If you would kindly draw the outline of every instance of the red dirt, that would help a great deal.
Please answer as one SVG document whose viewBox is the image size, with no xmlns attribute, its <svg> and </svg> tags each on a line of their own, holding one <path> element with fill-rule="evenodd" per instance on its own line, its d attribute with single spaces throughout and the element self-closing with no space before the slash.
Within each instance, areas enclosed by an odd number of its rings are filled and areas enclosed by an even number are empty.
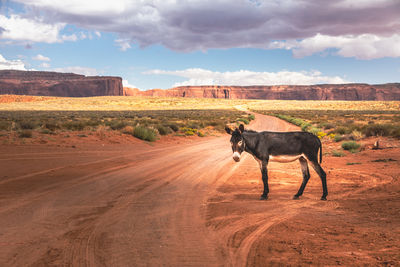
<svg viewBox="0 0 400 267">
<path fill-rule="evenodd" d="M 340 158 L 324 155 L 322 165 L 328 175 L 328 201 L 319 201 L 322 190 L 320 181 L 315 172 L 311 170 L 311 179 L 300 201 L 291 199 L 302 182 L 299 162 L 285 164 L 273 163 L 269 164 L 270 196 L 269 201 L 258 201 L 262 188 L 258 164 L 248 154 L 238 163 L 233 162 L 228 135 L 203 139 L 179 139 L 171 138 L 152 144 L 126 139 L 121 143 L 83 142 L 72 147 L 70 141 L 61 146 L 51 144 L 0 145 L 0 266 L 86 265 L 92 266 L 230 266 L 311 265 L 400 265 L 400 187 L 399 183 L 400 157 L 399 141 L 386 139 L 381 142 L 386 149 L 370 150 L 367 145 L 365 151 Z M 294 127 L 276 118 L 258 115 L 251 127 L 257 130 L 290 130 Z M 337 144 L 331 143 L 324 146 L 324 154 Z"/>
</svg>

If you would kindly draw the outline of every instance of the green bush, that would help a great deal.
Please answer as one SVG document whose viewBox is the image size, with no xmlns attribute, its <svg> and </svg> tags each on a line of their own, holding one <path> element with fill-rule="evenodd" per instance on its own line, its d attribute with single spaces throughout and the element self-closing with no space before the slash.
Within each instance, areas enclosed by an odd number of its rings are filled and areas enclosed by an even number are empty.
<svg viewBox="0 0 400 267">
<path fill-rule="evenodd" d="M 171 128 L 161 125 L 157 125 L 157 129 L 160 135 L 167 135 L 171 133 L 172 132 Z"/>
<path fill-rule="evenodd" d="M 255 120 L 255 115 L 253 114 L 249 114 L 248 117 L 249 122 L 250 121 Z"/>
<path fill-rule="evenodd" d="M 135 137 L 143 140 L 152 142 L 156 140 L 156 134 L 154 130 L 142 126 L 138 126 L 134 129 L 133 136 L 135 136 Z"/>
<path fill-rule="evenodd" d="M 343 142 L 342 145 L 341 145 L 344 150 L 347 150 L 353 152 L 358 149 L 359 149 L 361 145 L 353 141 L 346 141 L 348 142 Z"/>
<path fill-rule="evenodd" d="M 236 121 L 241 122 L 242 122 L 247 125 L 250 123 L 248 119 L 244 118 L 240 118 Z"/>
</svg>

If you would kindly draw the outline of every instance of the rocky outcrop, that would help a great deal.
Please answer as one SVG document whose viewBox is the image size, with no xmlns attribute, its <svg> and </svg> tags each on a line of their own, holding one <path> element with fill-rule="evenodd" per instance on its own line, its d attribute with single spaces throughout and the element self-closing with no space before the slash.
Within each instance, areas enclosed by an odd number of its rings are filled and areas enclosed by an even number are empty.
<svg viewBox="0 0 400 267">
<path fill-rule="evenodd" d="M 112 95 L 122 96 L 124 92 L 123 93 L 122 79 L 119 77 L 97 76 L 87 76 L 70 73 L 62 73 L 52 72 L 34 71 L 0 70 L 0 94 L 28 95 L 45 96 L 79 97 L 100 96 Z"/>
<path fill-rule="evenodd" d="M 389 84 L 374 85 L 364 84 L 338 84 L 314 85 L 304 86 L 292 85 L 270 86 L 183 86 L 165 90 L 157 89 L 142 91 L 136 89 L 132 89 L 124 95 L 139 96 L 178 97 L 209 98 L 242 99 L 266 99 L 289 100 L 400 100 L 400 83 L 391 83 Z"/>
</svg>

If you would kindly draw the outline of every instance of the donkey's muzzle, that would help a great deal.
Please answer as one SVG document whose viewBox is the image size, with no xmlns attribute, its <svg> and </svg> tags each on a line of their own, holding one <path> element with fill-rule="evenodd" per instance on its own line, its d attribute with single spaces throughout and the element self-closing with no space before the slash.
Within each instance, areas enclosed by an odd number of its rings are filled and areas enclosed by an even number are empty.
<svg viewBox="0 0 400 267">
<path fill-rule="evenodd" d="M 234 152 L 233 155 L 233 159 L 237 162 L 241 161 L 240 160 L 240 156 L 241 156 L 238 152 Z"/>
</svg>

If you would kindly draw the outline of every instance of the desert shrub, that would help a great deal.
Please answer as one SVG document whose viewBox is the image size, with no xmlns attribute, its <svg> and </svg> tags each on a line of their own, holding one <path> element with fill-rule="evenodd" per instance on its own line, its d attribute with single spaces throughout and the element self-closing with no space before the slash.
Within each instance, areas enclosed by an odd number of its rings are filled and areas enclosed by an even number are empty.
<svg viewBox="0 0 400 267">
<path fill-rule="evenodd" d="M 335 125 L 331 123 L 323 123 L 322 127 L 326 130 L 332 129 L 335 128 Z"/>
<path fill-rule="evenodd" d="M 84 129 L 85 125 L 83 122 L 79 121 L 69 121 L 62 124 L 62 127 L 68 130 L 76 131 L 80 131 Z"/>
<path fill-rule="evenodd" d="M 113 130 L 119 130 L 125 127 L 126 125 L 127 127 L 127 123 L 124 121 L 116 120 L 113 120 L 106 122 L 106 126 L 108 126 Z"/>
<path fill-rule="evenodd" d="M 175 132 L 177 132 L 179 130 L 179 126 L 176 124 L 169 124 L 168 127 L 170 128 Z"/>
<path fill-rule="evenodd" d="M 143 140 L 152 142 L 156 140 L 156 134 L 154 130 L 152 129 L 141 126 L 137 126 L 134 130 L 133 132 L 133 136 L 135 136 L 135 137 Z"/>
<path fill-rule="evenodd" d="M 0 121 L 0 130 L 6 130 L 6 131 L 10 129 L 11 127 L 11 122 L 5 121 Z"/>
<path fill-rule="evenodd" d="M 332 153 L 333 156 L 336 157 L 342 157 L 346 155 L 341 151 L 333 150 Z"/>
<path fill-rule="evenodd" d="M 321 132 L 321 129 L 315 127 L 311 127 L 311 129 L 307 130 L 309 132 L 317 136 L 318 136 L 318 133 Z"/>
<path fill-rule="evenodd" d="M 18 123 L 20 128 L 26 130 L 31 130 L 36 128 L 37 126 L 35 122 L 33 121 L 21 121 Z"/>
<path fill-rule="evenodd" d="M 202 128 L 201 125 L 200 125 L 196 123 L 191 123 L 187 126 L 190 128 L 194 129 L 198 129 Z"/>
<path fill-rule="evenodd" d="M 242 122 L 247 125 L 250 123 L 248 119 L 244 118 L 241 118 L 237 119 L 237 122 Z"/>
<path fill-rule="evenodd" d="M 305 123 L 301 125 L 301 130 L 303 131 L 307 131 L 308 128 L 312 126 L 310 123 Z"/>
<path fill-rule="evenodd" d="M 340 134 L 336 134 L 335 136 L 334 134 L 334 140 L 335 142 L 339 142 L 343 140 L 344 140 L 344 136 Z"/>
<path fill-rule="evenodd" d="M 199 130 L 187 127 L 184 127 L 180 128 L 180 131 L 186 135 L 189 136 L 195 135 L 198 131 Z"/>
<path fill-rule="evenodd" d="M 32 131 L 30 130 L 22 130 L 21 133 L 20 131 L 18 136 L 21 138 L 31 138 L 32 136 Z"/>
<path fill-rule="evenodd" d="M 55 134 L 54 131 L 52 131 L 46 128 L 42 128 L 40 131 L 40 133 L 45 134 Z"/>
<path fill-rule="evenodd" d="M 126 134 L 130 134 L 133 135 L 134 129 L 132 126 L 125 126 L 122 130 L 121 129 L 122 133 Z"/>
<path fill-rule="evenodd" d="M 353 141 L 346 141 L 348 142 L 343 142 L 342 145 L 341 145 L 344 150 L 347 150 L 353 152 L 360 148 L 361 145 Z"/>
<path fill-rule="evenodd" d="M 196 134 L 200 137 L 204 137 L 206 135 L 202 132 L 200 131 Z"/>
<path fill-rule="evenodd" d="M 371 136 L 388 136 L 392 130 L 393 128 L 393 126 L 389 124 L 368 124 L 370 125 L 366 125 L 362 130 L 364 134 L 368 137 Z"/>
<path fill-rule="evenodd" d="M 211 126 L 218 126 L 219 124 L 219 122 L 217 121 L 210 121 L 206 122 L 206 125 Z"/>
<path fill-rule="evenodd" d="M 250 121 L 255 120 L 255 115 L 253 114 L 249 114 L 248 117 L 249 122 Z"/>
<path fill-rule="evenodd" d="M 322 131 L 318 131 L 317 133 L 317 137 L 321 139 L 327 135 L 326 133 Z"/>
<path fill-rule="evenodd" d="M 57 124 L 57 123 L 50 121 L 49 121 L 45 123 L 44 122 L 43 126 L 46 130 L 47 129 L 51 131 L 54 131 L 60 127 Z"/>
<path fill-rule="evenodd" d="M 340 126 L 342 127 L 337 127 L 334 132 L 338 134 L 343 135 L 347 133 L 348 133 L 348 129 L 346 127 Z"/>
<path fill-rule="evenodd" d="M 171 128 L 161 125 L 157 125 L 157 127 L 156 127 L 160 135 L 167 135 L 171 133 L 172 132 Z"/>
<path fill-rule="evenodd" d="M 356 130 L 353 130 L 352 134 L 351 132 L 351 136 L 352 136 L 354 140 L 360 140 L 363 136 L 363 135 L 360 131 Z"/>
</svg>

